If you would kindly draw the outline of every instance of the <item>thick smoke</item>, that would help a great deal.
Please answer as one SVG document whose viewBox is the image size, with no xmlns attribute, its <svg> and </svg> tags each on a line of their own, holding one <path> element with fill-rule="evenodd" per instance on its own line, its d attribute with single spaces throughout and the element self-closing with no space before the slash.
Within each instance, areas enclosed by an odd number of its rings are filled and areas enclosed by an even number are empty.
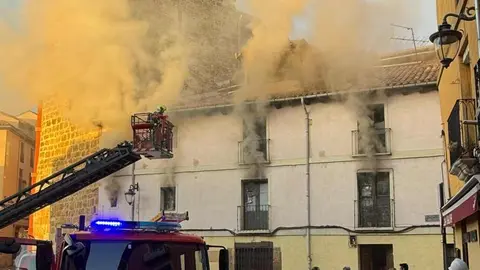
<svg viewBox="0 0 480 270">
<path fill-rule="evenodd" d="M 289 36 L 292 30 L 292 19 L 303 11 L 307 2 L 306 0 L 292 1 L 284 1 L 266 0 L 262 1 L 248 0 L 247 5 L 252 14 L 261 20 L 251 23 L 252 37 L 242 49 L 241 53 L 242 71 L 242 87 L 235 93 L 235 100 L 238 105 L 237 112 L 242 116 L 244 127 L 242 146 L 243 162 L 251 165 L 246 176 L 250 178 L 264 178 L 263 165 L 268 157 L 268 144 L 265 131 L 266 127 L 264 120 L 267 111 L 264 103 L 257 103 L 253 105 L 241 105 L 244 101 L 253 99 L 259 101 L 266 100 L 274 92 L 298 90 L 298 85 L 286 82 L 277 84 L 279 67 L 290 44 Z"/>
<path fill-rule="evenodd" d="M 313 90 L 317 92 L 352 91 L 371 88 L 379 85 L 382 74 L 377 74 L 374 68 L 380 64 L 380 54 L 388 50 L 390 45 L 391 30 L 390 25 L 406 14 L 406 10 L 400 1 L 366 1 L 356 0 L 334 1 L 253 1 L 247 1 L 252 14 L 259 17 L 259 21 L 252 25 L 252 37 L 243 48 L 241 57 L 244 80 L 243 85 L 235 94 L 235 103 L 240 104 L 247 100 L 263 101 L 272 97 L 294 92 L 302 93 Z M 376 167 L 375 152 L 381 148 L 371 122 L 371 111 L 364 98 L 352 94 L 348 96 L 345 108 L 355 115 L 359 120 L 360 149 L 369 157 L 368 167 Z M 246 130 L 252 132 L 243 139 L 250 150 L 259 148 L 258 134 L 252 128 L 259 119 L 265 117 L 266 110 L 260 102 L 253 114 L 250 106 L 239 105 L 239 112 L 246 120 Z M 307 45 L 302 41 L 290 41 L 293 18 L 306 10 L 310 12 L 310 34 Z M 249 153 L 249 158 L 256 164 L 254 169 L 258 172 L 262 161 L 258 159 L 261 155 L 255 151 L 243 151 Z"/>
<path fill-rule="evenodd" d="M 173 106 L 181 97 L 182 91 L 199 92 L 222 82 L 235 64 L 234 51 L 229 44 L 235 36 L 228 38 L 236 29 L 233 6 L 198 1 L 154 0 L 104 0 L 100 1 L 38 0 L 25 2 L 20 18 L 21 29 L 14 29 L 0 22 L 0 76 L 4 87 L 35 103 L 40 100 L 53 99 L 62 106 L 64 115 L 79 126 L 92 127 L 92 123 L 100 126 L 115 134 L 116 141 L 130 138 L 129 117 L 133 112 L 153 110 L 159 105 Z M 218 58 L 231 59 L 225 61 Z"/>
<path fill-rule="evenodd" d="M 120 193 L 120 188 L 121 188 L 117 180 L 112 177 L 108 177 L 104 179 L 103 179 L 102 183 L 107 194 L 110 204 L 111 207 L 116 207 L 118 202 L 118 200 Z"/>
</svg>

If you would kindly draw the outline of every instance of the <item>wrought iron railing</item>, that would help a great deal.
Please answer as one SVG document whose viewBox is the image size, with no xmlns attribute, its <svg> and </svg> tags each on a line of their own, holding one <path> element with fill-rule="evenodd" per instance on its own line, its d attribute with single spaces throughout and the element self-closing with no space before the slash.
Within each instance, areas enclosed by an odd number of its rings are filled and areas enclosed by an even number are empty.
<svg viewBox="0 0 480 270">
<path fill-rule="evenodd" d="M 355 228 L 393 228 L 395 223 L 394 219 L 395 207 L 395 203 L 394 199 L 386 198 L 377 198 L 372 200 L 364 199 L 354 201 L 354 212 Z"/>
<path fill-rule="evenodd" d="M 478 130 L 476 118 L 476 104 L 475 99 L 460 99 L 456 101 L 448 119 L 448 148 L 450 156 L 450 166 L 459 158 L 463 155 L 467 154 L 468 156 L 472 156 L 473 150 L 476 147 L 478 138 Z"/>
<path fill-rule="evenodd" d="M 238 206 L 237 216 L 238 224 L 238 229 L 241 231 L 269 230 L 270 212 L 270 205 L 245 205 L 243 206 Z"/>
<path fill-rule="evenodd" d="M 364 131 L 356 130 L 352 131 L 352 155 L 355 156 L 378 155 L 387 155 L 391 154 L 391 133 L 392 133 L 390 128 L 376 129 L 372 128 L 372 129 Z"/>
<path fill-rule="evenodd" d="M 258 140 L 246 140 L 238 142 L 238 160 L 239 164 L 246 164 L 265 163 L 270 163 L 269 145 L 270 139 L 260 139 Z"/>
</svg>

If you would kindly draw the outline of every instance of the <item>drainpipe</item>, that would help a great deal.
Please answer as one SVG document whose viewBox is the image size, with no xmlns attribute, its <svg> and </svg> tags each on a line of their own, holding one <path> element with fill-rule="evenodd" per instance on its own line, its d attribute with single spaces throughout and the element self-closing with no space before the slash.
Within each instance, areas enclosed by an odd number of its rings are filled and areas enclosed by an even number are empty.
<svg viewBox="0 0 480 270">
<path fill-rule="evenodd" d="M 444 184 L 443 182 L 439 184 L 439 191 L 440 215 L 440 219 L 441 233 L 442 241 L 443 261 L 443 266 L 444 270 L 448 270 L 447 251 L 447 242 L 446 229 L 444 225 L 444 222 L 441 210 L 445 203 L 444 192 Z M 443 165 L 442 167 L 442 172 L 443 170 Z"/>
<path fill-rule="evenodd" d="M 304 109 L 305 114 L 306 126 L 306 131 L 305 129 L 306 135 L 306 186 L 307 208 L 307 227 L 306 231 L 307 235 L 307 254 L 308 270 L 312 270 L 312 263 L 311 240 L 311 212 L 310 189 L 310 113 L 307 109 L 303 96 L 301 99 L 301 103 Z"/>
<path fill-rule="evenodd" d="M 135 213 L 135 198 L 136 200 L 135 196 L 136 196 L 135 194 L 132 201 L 131 214 L 131 219 L 132 221 L 136 220 L 134 219 Z M 133 163 L 132 166 L 132 187 L 136 186 L 135 185 L 135 163 Z"/>
</svg>

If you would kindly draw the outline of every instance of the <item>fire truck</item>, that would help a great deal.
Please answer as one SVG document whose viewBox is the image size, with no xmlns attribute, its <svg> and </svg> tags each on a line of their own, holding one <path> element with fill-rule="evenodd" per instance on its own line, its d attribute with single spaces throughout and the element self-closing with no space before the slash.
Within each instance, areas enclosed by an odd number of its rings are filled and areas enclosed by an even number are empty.
<svg viewBox="0 0 480 270">
<path fill-rule="evenodd" d="M 228 250 L 224 247 L 208 245 L 201 237 L 182 233 L 180 223 L 188 218 L 188 212 L 171 217 L 163 213 L 146 222 L 101 219 L 92 221 L 87 227 L 84 216 L 80 216 L 78 226 L 67 225 L 62 227 L 73 231 L 61 234 L 61 241 L 56 242 L 57 249 L 55 253 L 52 241 L 24 238 L 16 238 L 0 237 L 0 253 L 15 256 L 13 269 L 24 270 L 37 269 L 41 270 L 126 269 L 145 270 L 149 269 L 168 270 L 210 270 L 208 250 L 213 248 L 219 249 L 218 264 L 219 270 L 228 270 L 229 262 Z M 64 198 L 140 160 L 143 156 L 150 159 L 173 158 L 172 147 L 173 125 L 162 112 L 134 114 L 131 118 L 133 142 L 124 142 L 111 149 L 103 149 L 0 201 L 0 229 L 27 217 L 31 214 Z"/>
</svg>

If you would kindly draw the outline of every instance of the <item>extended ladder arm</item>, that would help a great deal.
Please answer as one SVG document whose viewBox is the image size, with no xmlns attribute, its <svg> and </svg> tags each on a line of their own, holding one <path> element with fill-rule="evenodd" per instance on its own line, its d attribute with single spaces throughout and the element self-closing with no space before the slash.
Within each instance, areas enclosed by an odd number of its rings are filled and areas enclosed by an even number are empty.
<svg viewBox="0 0 480 270">
<path fill-rule="evenodd" d="M 5 227 L 28 216 L 33 213 L 64 198 L 82 189 L 87 186 L 96 182 L 111 174 L 116 172 L 132 164 L 141 159 L 140 155 L 133 152 L 131 143 L 125 142 L 112 149 L 103 149 L 36 183 L 19 192 L 0 201 L 0 229 Z"/>
</svg>

